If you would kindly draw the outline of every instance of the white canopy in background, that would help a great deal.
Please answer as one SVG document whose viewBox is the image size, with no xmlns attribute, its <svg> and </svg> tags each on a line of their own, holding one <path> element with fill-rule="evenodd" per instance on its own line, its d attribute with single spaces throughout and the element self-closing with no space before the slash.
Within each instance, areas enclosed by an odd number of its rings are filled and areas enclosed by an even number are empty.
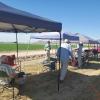
<svg viewBox="0 0 100 100">
<path fill-rule="evenodd" d="M 75 33 L 77 34 L 75 35 L 79 37 L 79 41 L 87 44 L 97 44 L 99 42 L 95 40 L 90 37 L 83 35 L 79 33 Z"/>
</svg>

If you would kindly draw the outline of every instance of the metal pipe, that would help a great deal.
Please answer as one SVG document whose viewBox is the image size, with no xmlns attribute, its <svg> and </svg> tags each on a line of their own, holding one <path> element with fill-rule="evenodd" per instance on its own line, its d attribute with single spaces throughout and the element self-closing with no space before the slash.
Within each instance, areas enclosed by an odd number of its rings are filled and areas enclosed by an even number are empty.
<svg viewBox="0 0 100 100">
<path fill-rule="evenodd" d="M 18 59 L 18 39 L 17 32 L 18 34 L 17 30 L 13 24 L 12 25 L 12 26 L 16 34 L 16 45 L 17 57 L 17 61 Z M 15 99 L 14 86 L 15 79 L 14 81 L 14 78 L 12 82 L 13 88 L 13 100 Z"/>
<path fill-rule="evenodd" d="M 59 32 L 60 36 L 60 41 L 59 43 L 60 47 L 60 51 L 59 60 L 59 64 L 58 77 L 58 93 L 60 89 L 60 73 L 61 65 L 60 61 L 61 53 L 61 32 Z"/>
<path fill-rule="evenodd" d="M 12 24 L 12 26 L 16 34 L 16 47 L 17 57 L 17 61 L 18 59 L 18 51 L 19 53 L 18 48 L 18 32 L 15 26 Z"/>
</svg>

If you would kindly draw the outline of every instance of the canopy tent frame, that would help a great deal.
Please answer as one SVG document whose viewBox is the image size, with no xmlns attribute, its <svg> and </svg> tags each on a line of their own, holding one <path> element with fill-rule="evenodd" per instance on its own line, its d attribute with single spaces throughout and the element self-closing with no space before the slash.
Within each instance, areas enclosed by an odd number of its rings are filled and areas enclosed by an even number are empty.
<svg viewBox="0 0 100 100">
<path fill-rule="evenodd" d="M 17 57 L 18 60 L 18 34 L 19 32 L 28 33 L 33 32 L 31 33 L 36 32 L 40 32 L 38 33 L 45 32 L 59 32 L 60 36 L 60 38 L 61 38 L 61 34 L 62 24 L 58 22 L 53 21 L 39 16 L 37 16 L 27 12 L 19 10 L 16 9 L 6 5 L 0 2 L 0 32 L 11 32 L 9 33 L 13 32 L 16 33 L 16 41 Z M 14 96 L 14 85 L 13 88 L 13 100 L 15 99 Z M 59 79 L 58 81 L 58 92 L 59 90 Z M 60 71 L 60 60 L 59 62 L 59 71 Z M 60 47 L 61 45 L 61 39 L 60 40 Z M 59 77 L 60 72 L 59 72 L 58 77 Z"/>
</svg>

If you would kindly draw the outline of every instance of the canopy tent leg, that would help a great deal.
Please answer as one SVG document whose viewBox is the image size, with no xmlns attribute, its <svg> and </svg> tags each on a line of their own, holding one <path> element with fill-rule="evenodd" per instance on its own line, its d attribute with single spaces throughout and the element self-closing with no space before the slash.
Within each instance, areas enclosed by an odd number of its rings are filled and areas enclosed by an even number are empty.
<svg viewBox="0 0 100 100">
<path fill-rule="evenodd" d="M 99 57 L 98 50 L 99 46 L 97 42 L 97 60 L 100 60 L 98 59 Z"/>
<path fill-rule="evenodd" d="M 18 32 L 15 26 L 12 24 L 12 26 L 14 30 L 14 31 L 16 34 L 16 48 L 17 58 L 18 60 L 18 51 L 19 53 L 18 48 Z"/>
<path fill-rule="evenodd" d="M 58 77 L 58 93 L 60 89 L 60 76 L 61 64 L 60 59 L 61 53 L 61 49 L 60 50 L 59 60 L 59 64 Z M 60 36 L 60 42 L 59 40 L 60 49 L 61 47 L 61 32 L 59 32 Z"/>
<path fill-rule="evenodd" d="M 17 60 L 18 58 L 18 51 L 19 53 L 18 48 L 18 34 L 16 30 L 16 44 L 17 56 Z"/>
<path fill-rule="evenodd" d="M 13 27 L 16 34 L 16 47 L 17 57 L 17 61 L 18 59 L 18 32 L 14 25 L 12 23 L 12 27 Z M 13 90 L 13 100 L 15 100 L 15 99 L 14 86 L 15 81 L 14 78 L 12 82 Z"/>
<path fill-rule="evenodd" d="M 30 45 L 31 39 L 30 37 L 29 42 L 27 48 L 26 57 L 27 59 L 28 52 Z"/>
</svg>

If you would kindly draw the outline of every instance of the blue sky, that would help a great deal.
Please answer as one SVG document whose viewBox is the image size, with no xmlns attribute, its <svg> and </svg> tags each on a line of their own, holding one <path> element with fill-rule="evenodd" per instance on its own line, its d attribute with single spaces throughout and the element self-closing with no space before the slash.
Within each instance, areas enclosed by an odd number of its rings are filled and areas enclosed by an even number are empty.
<svg viewBox="0 0 100 100">
<path fill-rule="evenodd" d="M 87 36 L 89 36 L 95 39 L 100 39 L 99 35 L 100 33 L 100 0 L 0 0 L 2 2 L 18 9 L 30 12 L 31 13 L 44 17 L 57 21 L 61 22 L 63 25 L 62 33 L 63 32 L 68 32 L 79 33 L 83 34 Z M 25 35 L 25 37 L 28 37 L 28 35 Z M 22 38 L 21 40 L 23 40 Z"/>
</svg>

